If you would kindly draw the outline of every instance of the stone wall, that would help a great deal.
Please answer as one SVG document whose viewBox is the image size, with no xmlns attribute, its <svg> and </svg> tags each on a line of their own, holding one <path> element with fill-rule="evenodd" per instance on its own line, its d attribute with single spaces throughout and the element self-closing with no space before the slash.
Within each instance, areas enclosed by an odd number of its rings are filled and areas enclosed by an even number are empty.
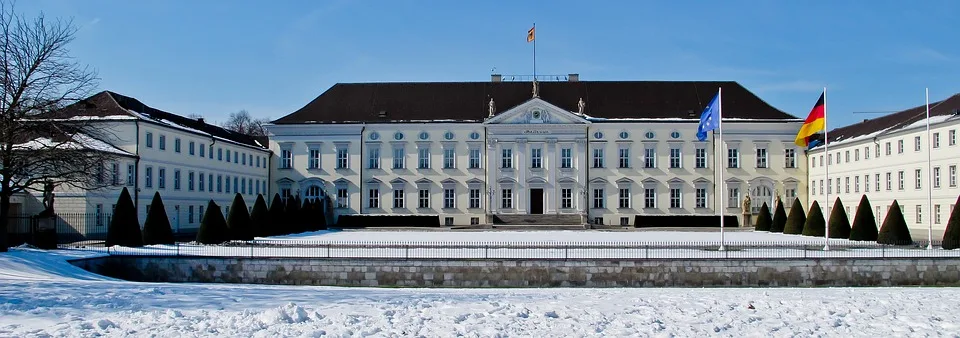
<svg viewBox="0 0 960 338">
<path fill-rule="evenodd" d="M 463 287 L 691 287 L 714 286 L 884 286 L 910 285 L 960 285 L 960 258 L 793 259 L 655 260 L 617 260 L 599 259 L 565 260 L 377 259 L 275 258 L 217 258 L 211 257 L 111 256 L 71 261 L 73 264 L 96 273 L 129 280 L 153 282 L 200 282 L 348 286 Z"/>
</svg>

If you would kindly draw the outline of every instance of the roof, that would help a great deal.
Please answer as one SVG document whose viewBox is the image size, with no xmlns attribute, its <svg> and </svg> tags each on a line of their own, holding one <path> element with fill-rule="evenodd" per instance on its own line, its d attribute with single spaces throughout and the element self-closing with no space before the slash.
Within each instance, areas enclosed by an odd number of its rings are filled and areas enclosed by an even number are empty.
<svg viewBox="0 0 960 338">
<path fill-rule="evenodd" d="M 829 131 L 827 136 L 831 145 L 842 143 L 852 142 L 866 138 L 871 138 L 878 135 L 926 124 L 926 104 L 873 119 L 866 119 L 861 122 L 838 128 Z M 960 118 L 960 92 L 944 100 L 930 103 L 930 122 L 935 123 L 945 121 L 952 118 Z"/>
<path fill-rule="evenodd" d="M 209 124 L 201 119 L 190 118 L 160 110 L 146 105 L 135 98 L 108 91 L 103 91 L 66 107 L 58 115 L 75 119 L 79 117 L 110 119 L 124 119 L 135 118 L 186 130 L 191 132 L 209 135 L 252 147 L 265 148 L 266 142 L 261 143 L 254 137 L 228 130 L 216 125 Z"/>
<path fill-rule="evenodd" d="M 435 120 L 472 122 L 483 121 L 488 115 L 488 102 L 493 99 L 499 113 L 521 104 L 532 98 L 532 84 L 528 82 L 399 82 L 395 83 L 339 83 L 333 86 L 302 108 L 273 122 L 275 124 L 334 123 L 430 122 Z M 764 102 L 737 82 L 677 81 L 566 81 L 562 82 L 538 82 L 540 98 L 565 110 L 574 112 L 578 111 L 578 102 L 582 98 L 586 104 L 584 113 L 594 118 L 605 119 L 655 119 L 672 118 L 697 119 L 719 88 L 723 88 L 724 118 L 771 120 L 798 119 Z"/>
<path fill-rule="evenodd" d="M 57 149 L 58 150 L 79 150 L 77 151 L 89 150 L 103 152 L 117 155 L 134 157 L 135 155 L 118 148 L 83 131 L 68 125 L 40 124 L 14 136 L 12 148 L 16 151 L 31 151 Z"/>
</svg>

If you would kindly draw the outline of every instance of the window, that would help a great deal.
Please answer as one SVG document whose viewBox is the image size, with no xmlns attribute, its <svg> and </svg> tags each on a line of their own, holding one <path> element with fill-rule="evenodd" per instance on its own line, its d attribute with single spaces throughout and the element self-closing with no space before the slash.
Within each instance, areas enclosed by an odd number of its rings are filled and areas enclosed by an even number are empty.
<svg viewBox="0 0 960 338">
<path fill-rule="evenodd" d="M 878 158 L 881 156 L 881 151 L 880 144 L 876 144 L 875 147 L 875 157 Z"/>
<path fill-rule="evenodd" d="M 630 149 L 625 147 L 624 148 L 620 148 L 618 149 L 619 161 L 619 168 L 629 168 L 630 166 Z"/>
<path fill-rule="evenodd" d="M 757 168 L 767 168 L 767 149 L 763 148 L 759 148 L 757 149 L 756 150 L 756 164 Z"/>
<path fill-rule="evenodd" d="M 404 208 L 404 193 L 403 189 L 394 189 L 393 192 L 393 208 Z"/>
<path fill-rule="evenodd" d="M 418 191 L 418 208 L 430 208 L 430 192 L 428 188 L 420 188 Z"/>
<path fill-rule="evenodd" d="M 428 147 L 418 148 L 418 169 L 430 169 L 430 151 Z"/>
<path fill-rule="evenodd" d="M 111 174 L 111 184 L 115 186 L 121 185 L 120 184 L 120 175 L 119 170 L 120 166 L 119 163 L 112 163 L 111 166 L 112 167 Z"/>
<path fill-rule="evenodd" d="M 681 148 L 671 148 L 670 151 L 670 168 L 681 168 L 682 166 Z"/>
<path fill-rule="evenodd" d="M 180 138 L 175 138 L 174 145 L 174 150 L 176 153 L 180 153 L 181 151 L 181 142 Z"/>
<path fill-rule="evenodd" d="M 205 191 L 205 176 L 203 172 L 199 172 L 198 175 L 198 190 L 202 192 Z"/>
<path fill-rule="evenodd" d="M 376 147 L 371 147 L 368 151 L 368 169 L 380 169 L 380 149 Z"/>
<path fill-rule="evenodd" d="M 453 188 L 444 188 L 443 193 L 443 207 L 446 209 L 450 209 L 455 208 L 455 189 Z"/>
<path fill-rule="evenodd" d="M 797 167 L 796 160 L 796 149 L 791 148 L 789 149 L 785 149 L 785 167 L 788 168 L 795 168 Z"/>
<path fill-rule="evenodd" d="M 348 163 L 348 149 L 344 147 L 345 148 L 337 148 L 337 153 L 336 162 L 337 160 L 336 168 L 339 169 L 345 169 L 349 168 Z"/>
<path fill-rule="evenodd" d="M 228 194 L 231 192 L 231 183 L 230 176 L 225 174 L 224 179 L 225 184 L 224 188 L 224 192 Z"/>
<path fill-rule="evenodd" d="M 860 157 L 860 151 L 859 149 L 855 149 L 854 152 L 854 161 L 859 161 Z"/>
<path fill-rule="evenodd" d="M 198 148 L 199 152 L 199 156 L 201 157 L 205 157 L 205 152 L 206 148 L 204 144 L 200 143 Z M 212 152 L 211 155 L 212 157 Z"/>
<path fill-rule="evenodd" d="M 682 208 L 682 189 L 678 187 L 676 188 L 671 188 L 670 191 L 670 208 Z"/>
<path fill-rule="evenodd" d="M 819 182 L 819 194 L 822 195 L 824 194 L 824 181 L 822 178 Z"/>
<path fill-rule="evenodd" d="M 451 147 L 452 148 L 447 148 L 443 149 L 443 169 L 451 169 L 455 168 L 455 149 Z"/>
<path fill-rule="evenodd" d="M 828 194 L 832 194 L 833 192 L 833 179 L 831 178 L 832 179 L 828 179 L 828 183 L 827 192 Z M 838 187 L 838 193 L 839 191 L 839 185 Z M 838 181 L 839 183 L 839 178 Z"/>
<path fill-rule="evenodd" d="M 863 176 L 864 186 L 864 192 L 870 192 L 870 190 L 869 175 L 865 175 Z"/>
<path fill-rule="evenodd" d="M 921 189 L 921 169 L 915 169 L 915 189 Z"/>
<path fill-rule="evenodd" d="M 860 189 L 860 178 L 859 176 L 855 176 L 854 179 L 854 191 L 855 193 L 859 193 Z"/>
<path fill-rule="evenodd" d="M 542 168 L 542 148 L 531 148 L 530 159 L 530 168 L 537 169 Z"/>
<path fill-rule="evenodd" d="M 875 173 L 875 191 L 877 192 L 881 191 L 881 174 L 877 173 L 876 175 Z M 888 190 L 890 189 L 889 186 L 889 175 L 887 178 L 888 185 L 887 183 Z"/>
<path fill-rule="evenodd" d="M 886 190 L 888 191 L 892 190 L 892 180 L 891 178 L 892 176 L 890 172 L 887 172 L 886 175 Z"/>
<path fill-rule="evenodd" d="M 932 147 L 935 148 L 939 148 L 940 146 L 940 136 L 939 132 L 934 132 L 932 135 Z"/>
<path fill-rule="evenodd" d="M 727 208 L 737 208 L 740 198 L 739 188 L 728 188 L 728 197 Z"/>
<path fill-rule="evenodd" d="M 512 209 L 513 207 L 513 200 L 512 189 L 502 189 L 501 192 L 501 208 L 504 209 Z"/>
<path fill-rule="evenodd" d="M 848 163 L 850 162 L 850 151 L 848 150 L 846 151 L 845 152 L 845 162 Z"/>
<path fill-rule="evenodd" d="M 201 220 L 204 215 L 204 207 L 205 206 L 201 205 L 199 206 L 198 207 L 198 215 Z"/>
<path fill-rule="evenodd" d="M 469 150 L 469 168 L 472 169 L 477 169 L 481 168 L 481 149 L 474 148 Z"/>
<path fill-rule="evenodd" d="M 696 208 L 706 208 L 707 206 L 707 189 L 705 188 L 697 188 L 696 191 Z"/>
<path fill-rule="evenodd" d="M 604 189 L 602 188 L 597 188 L 593 189 L 593 197 L 594 203 L 593 208 L 597 209 L 601 209 L 604 208 L 605 203 L 605 198 Z"/>
<path fill-rule="evenodd" d="M 193 224 L 194 222 L 194 207 L 195 206 L 192 205 L 188 206 L 188 222 L 189 224 Z"/>
<path fill-rule="evenodd" d="M 159 168 L 158 171 L 158 188 L 161 189 L 165 189 L 165 172 L 166 174 L 165 168 Z"/>
<path fill-rule="evenodd" d="M 696 148 L 695 153 L 695 167 L 698 168 L 706 168 L 706 149 L 704 148 Z"/>
<path fill-rule="evenodd" d="M 886 142 L 885 145 L 885 155 L 890 156 L 892 153 L 892 149 L 891 142 Z"/>
<path fill-rule="evenodd" d="M 656 189 L 654 188 L 645 188 L 644 191 L 644 208 L 656 208 Z"/>
<path fill-rule="evenodd" d="M 845 187 L 844 192 L 845 193 L 850 193 L 850 179 L 849 177 L 845 177 L 844 180 Z"/>
<path fill-rule="evenodd" d="M 238 193 L 240 192 L 238 188 L 238 177 L 234 176 L 233 179 L 233 191 L 234 193 Z"/>
<path fill-rule="evenodd" d="M 870 159 L 870 151 L 869 147 L 864 147 L 863 150 L 864 155 L 864 159 L 866 160 Z"/>
<path fill-rule="evenodd" d="M 940 167 L 934 167 L 933 170 L 933 188 L 940 188 Z"/>
<path fill-rule="evenodd" d="M 135 176 L 136 174 L 135 165 L 131 164 L 128 164 L 127 171 L 127 183 L 126 181 L 127 186 L 133 186 L 135 182 Z"/>
<path fill-rule="evenodd" d="M 816 157 L 811 157 L 811 161 L 810 162 L 811 168 L 815 168 L 816 167 L 817 159 Z"/>
<path fill-rule="evenodd" d="M 915 146 L 914 145 L 915 151 L 921 151 L 921 138 L 920 136 L 916 136 L 914 140 Z"/>
<path fill-rule="evenodd" d="M 734 148 L 730 149 L 728 149 L 728 168 L 739 168 L 739 153 L 738 149 Z"/>
<path fill-rule="evenodd" d="M 405 168 L 405 148 L 402 146 L 398 146 L 393 148 L 393 169 L 401 169 Z"/>
<path fill-rule="evenodd" d="M 561 209 L 571 209 L 572 207 L 572 189 L 570 188 L 561 188 Z"/>
<path fill-rule="evenodd" d="M 817 195 L 816 188 L 816 180 L 812 180 L 811 183 L 811 194 Z"/>
<path fill-rule="evenodd" d="M 644 154 L 644 168 L 656 168 L 656 149 L 654 148 L 646 148 Z"/>
<path fill-rule="evenodd" d="M 630 189 L 628 188 L 620 188 L 619 191 L 619 208 L 630 208 Z"/>
<path fill-rule="evenodd" d="M 166 141 L 165 143 L 166 138 L 165 135 L 161 134 L 158 138 L 159 146 L 159 150 L 165 150 L 166 148 Z"/>
<path fill-rule="evenodd" d="M 917 224 L 921 224 L 922 222 L 922 207 L 921 205 L 917 205 L 915 206 L 916 212 L 916 222 Z"/>
<path fill-rule="evenodd" d="M 145 139 L 145 144 L 147 148 L 152 148 L 153 146 L 153 133 L 151 132 L 146 132 Z"/>
<path fill-rule="evenodd" d="M 898 154 L 902 154 L 904 151 L 904 141 L 901 139 L 902 140 L 898 140 Z"/>
<path fill-rule="evenodd" d="M 597 149 L 593 149 L 593 168 L 604 168 L 604 153 L 603 148 L 595 148 Z"/>
<path fill-rule="evenodd" d="M 180 180 L 181 176 L 180 173 L 182 172 L 178 169 L 175 169 L 174 172 L 174 190 L 180 190 L 181 188 Z"/>
<path fill-rule="evenodd" d="M 226 155 L 226 162 L 228 162 L 228 164 L 231 160 L 231 151 L 230 149 L 226 149 L 225 151 Z"/>
<path fill-rule="evenodd" d="M 214 182 L 213 178 L 213 174 L 209 174 L 208 177 L 208 192 L 212 192 L 214 191 L 213 186 Z"/>
<path fill-rule="evenodd" d="M 242 153 L 241 156 L 241 163 L 242 165 L 246 165 L 247 163 L 247 155 L 246 153 Z"/>
<path fill-rule="evenodd" d="M 348 191 L 346 187 L 342 186 L 338 186 L 337 189 L 337 208 L 348 208 L 349 206 L 349 202 Z"/>
<path fill-rule="evenodd" d="M 953 146 L 956 145 L 956 130 L 949 130 L 948 133 L 948 144 L 949 146 Z"/>
<path fill-rule="evenodd" d="M 501 168 L 511 168 L 513 167 L 512 148 L 505 148 L 501 149 Z"/>
<path fill-rule="evenodd" d="M 477 188 L 471 188 L 469 191 L 469 208 L 473 209 L 477 209 L 481 208 L 481 189 Z"/>
<path fill-rule="evenodd" d="M 246 194 L 247 194 L 246 184 L 246 180 L 241 178 L 240 181 L 240 188 L 239 193 Z M 318 187 L 314 186 L 312 186 L 307 189 L 308 192 Z M 311 196 L 309 192 L 307 194 L 307 196 Z"/>
<path fill-rule="evenodd" d="M 567 169 L 572 168 L 572 148 L 571 148 L 566 147 L 561 149 L 561 168 Z"/>
<path fill-rule="evenodd" d="M 309 156 L 308 163 L 308 169 L 319 169 L 320 167 L 320 149 L 316 148 L 310 148 L 308 156 Z M 253 162 L 252 160 L 251 163 Z"/>
<path fill-rule="evenodd" d="M 934 205 L 934 223 L 937 224 L 941 224 L 941 217 L 940 212 L 941 214 L 941 209 L 939 204 L 935 204 L 937 205 Z"/>
<path fill-rule="evenodd" d="M 904 171 L 899 171 L 898 174 L 899 183 L 898 184 L 898 189 L 900 190 L 904 190 L 904 180 L 905 174 L 904 176 Z"/>
<path fill-rule="evenodd" d="M 957 185 L 957 165 L 950 165 L 948 171 L 948 176 L 949 186 L 952 187 L 956 187 Z"/>
<path fill-rule="evenodd" d="M 288 169 L 292 168 L 292 154 L 291 150 L 287 149 L 281 149 L 280 155 L 281 159 L 280 164 L 280 169 Z"/>
<path fill-rule="evenodd" d="M 216 186 L 217 193 L 221 193 L 223 190 L 222 179 L 223 179 L 222 175 L 217 175 Z"/>
<path fill-rule="evenodd" d="M 96 204 L 95 208 L 96 226 L 103 226 L 104 224 L 103 209 L 103 205 L 101 204 Z"/>
<path fill-rule="evenodd" d="M 190 141 L 188 144 L 188 154 L 192 156 L 193 155 L 195 155 L 195 143 L 194 141 Z M 191 207 L 192 209 L 192 206 Z"/>
<path fill-rule="evenodd" d="M 380 193 L 378 188 L 372 188 L 368 190 L 368 208 L 379 208 L 380 206 Z"/>
<path fill-rule="evenodd" d="M 98 184 L 102 184 L 104 179 L 104 166 L 100 165 L 98 165 L 96 169 L 96 173 L 95 175 L 96 181 Z"/>
<path fill-rule="evenodd" d="M 797 189 L 793 188 L 788 188 L 785 190 L 785 194 L 787 198 L 787 203 L 792 204 L 796 200 L 797 196 Z"/>
</svg>

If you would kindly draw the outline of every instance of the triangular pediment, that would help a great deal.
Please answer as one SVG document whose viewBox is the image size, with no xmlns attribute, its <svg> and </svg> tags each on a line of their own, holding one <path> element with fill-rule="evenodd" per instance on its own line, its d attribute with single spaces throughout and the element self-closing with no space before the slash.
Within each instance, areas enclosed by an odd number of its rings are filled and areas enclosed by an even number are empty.
<svg viewBox="0 0 960 338">
<path fill-rule="evenodd" d="M 533 98 L 523 103 L 497 114 L 493 117 L 486 120 L 483 124 L 522 124 L 535 125 L 568 124 L 591 124 L 586 119 L 572 112 L 567 111 L 559 107 L 539 98 Z"/>
</svg>

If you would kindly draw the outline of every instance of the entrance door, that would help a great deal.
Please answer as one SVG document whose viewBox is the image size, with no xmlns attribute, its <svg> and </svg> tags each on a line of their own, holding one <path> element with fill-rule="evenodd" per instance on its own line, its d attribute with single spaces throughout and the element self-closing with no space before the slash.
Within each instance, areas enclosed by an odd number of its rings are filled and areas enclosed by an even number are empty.
<svg viewBox="0 0 960 338">
<path fill-rule="evenodd" d="M 535 189 L 530 189 L 530 214 L 544 214 L 543 197 L 543 189 L 537 188 Z"/>
</svg>

